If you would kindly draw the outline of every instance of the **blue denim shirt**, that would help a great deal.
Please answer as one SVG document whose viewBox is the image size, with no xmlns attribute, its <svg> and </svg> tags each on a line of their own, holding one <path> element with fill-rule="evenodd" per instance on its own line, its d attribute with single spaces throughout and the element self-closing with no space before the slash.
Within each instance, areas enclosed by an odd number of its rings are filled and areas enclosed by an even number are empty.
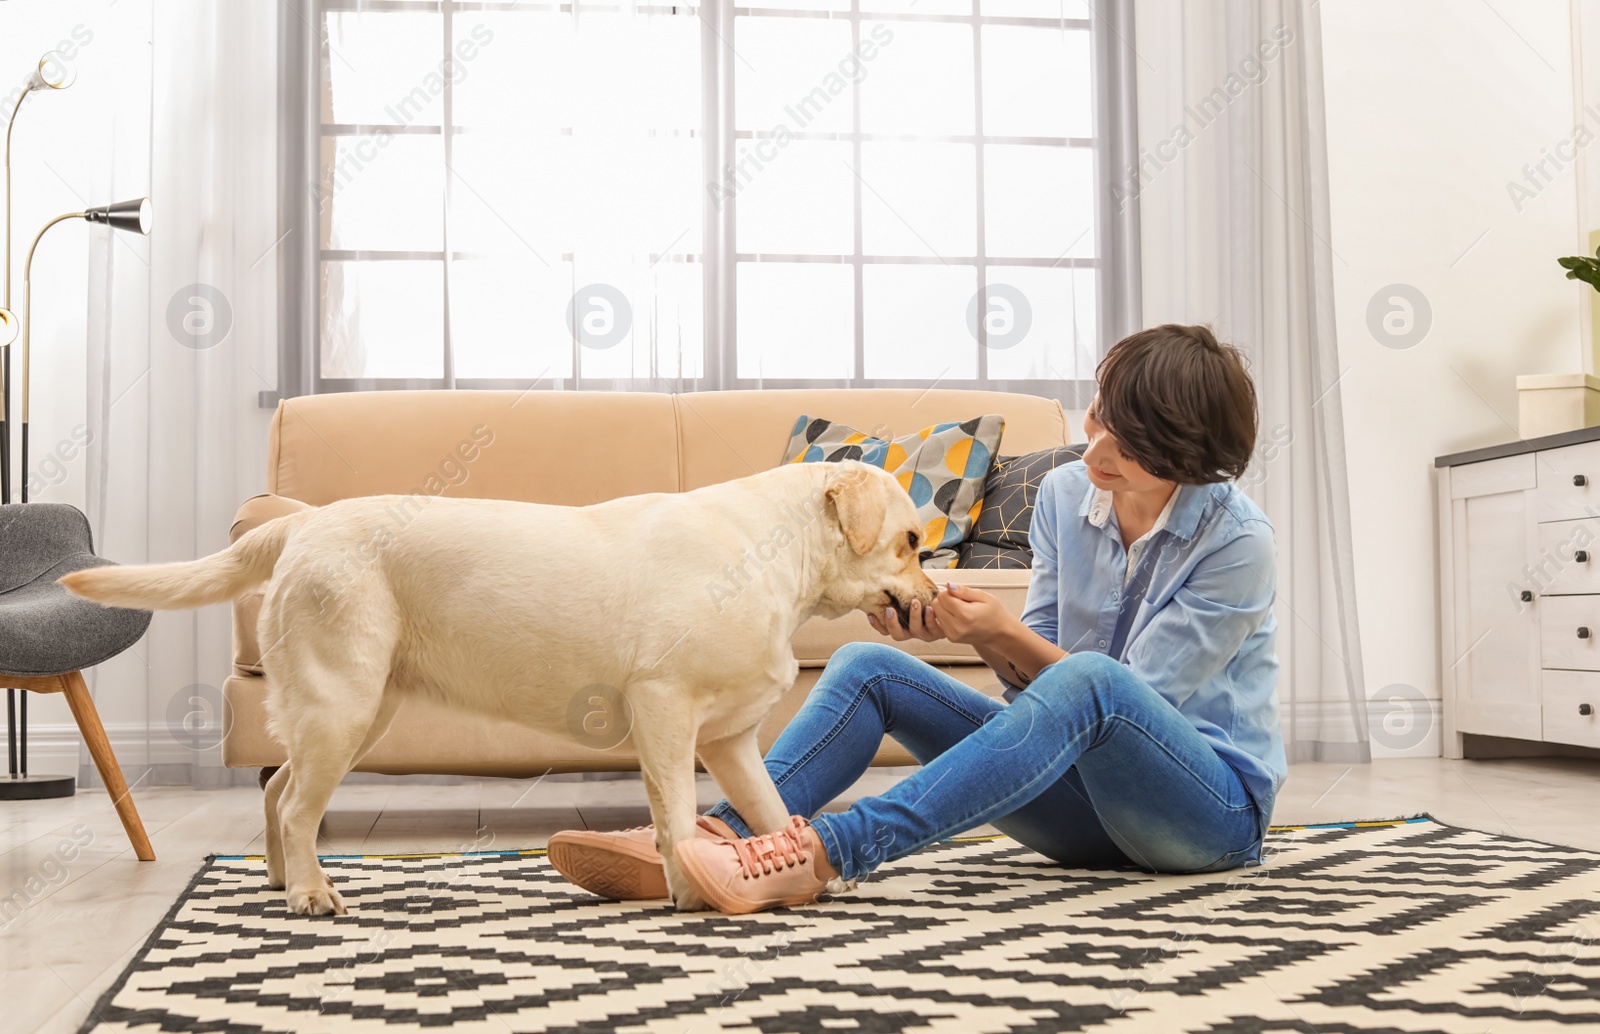
<svg viewBox="0 0 1600 1034">
<path fill-rule="evenodd" d="M 1081 460 L 1054 469 L 1041 480 L 1029 533 L 1034 561 L 1023 622 L 1067 652 L 1102 652 L 1125 664 L 1177 708 L 1237 772 L 1257 804 L 1263 834 L 1287 767 L 1278 714 L 1275 597 L 1275 546 L 1272 526 L 1260 509 L 1233 482 L 1177 486 L 1164 523 L 1130 562 L 1113 509 L 1103 505 L 1090 515 L 1097 493 Z M 1008 703 L 1021 690 L 1013 686 L 1004 693 Z"/>
</svg>

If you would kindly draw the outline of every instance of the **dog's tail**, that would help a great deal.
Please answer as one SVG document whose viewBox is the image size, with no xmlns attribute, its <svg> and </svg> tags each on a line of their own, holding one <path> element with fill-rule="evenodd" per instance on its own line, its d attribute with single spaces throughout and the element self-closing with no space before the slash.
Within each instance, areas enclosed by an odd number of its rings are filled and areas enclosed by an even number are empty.
<svg viewBox="0 0 1600 1034">
<path fill-rule="evenodd" d="M 268 579 L 290 536 L 309 517 L 309 511 L 276 518 L 245 534 L 228 549 L 196 561 L 153 565 L 100 567 L 69 573 L 58 580 L 71 591 L 105 605 L 150 610 L 185 609 L 233 600 L 252 587 Z"/>
</svg>

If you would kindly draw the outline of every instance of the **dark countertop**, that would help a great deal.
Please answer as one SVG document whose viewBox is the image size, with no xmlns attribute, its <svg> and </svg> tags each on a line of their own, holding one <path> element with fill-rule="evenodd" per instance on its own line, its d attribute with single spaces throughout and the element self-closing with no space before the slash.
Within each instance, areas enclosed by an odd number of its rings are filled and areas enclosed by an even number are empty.
<svg viewBox="0 0 1600 1034">
<path fill-rule="evenodd" d="M 1600 440 L 1600 425 L 1571 431 L 1475 449 L 1436 457 L 1434 464 L 1439 468 L 1452 466 Z"/>
</svg>

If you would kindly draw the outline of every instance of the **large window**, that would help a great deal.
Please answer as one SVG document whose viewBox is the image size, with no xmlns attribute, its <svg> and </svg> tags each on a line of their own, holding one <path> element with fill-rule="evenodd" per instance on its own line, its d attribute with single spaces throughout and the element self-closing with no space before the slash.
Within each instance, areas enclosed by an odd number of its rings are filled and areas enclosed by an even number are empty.
<svg viewBox="0 0 1600 1034">
<path fill-rule="evenodd" d="M 840 385 L 1000 386 L 1060 395 L 1062 383 L 1089 378 L 1100 350 L 1092 19 L 1081 0 L 778 0 L 747 6 L 426 2 L 422 0 L 323 0 L 317 16 L 315 172 L 305 196 L 316 247 L 307 249 L 315 311 L 306 386 L 315 391 L 394 386 L 509 386 L 673 388 Z"/>
</svg>

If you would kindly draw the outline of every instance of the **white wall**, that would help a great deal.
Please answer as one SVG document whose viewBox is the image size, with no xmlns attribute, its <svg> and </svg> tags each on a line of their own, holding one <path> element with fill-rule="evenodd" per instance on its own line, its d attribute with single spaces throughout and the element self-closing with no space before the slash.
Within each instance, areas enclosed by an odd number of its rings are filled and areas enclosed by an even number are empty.
<svg viewBox="0 0 1600 1034">
<path fill-rule="evenodd" d="M 1337 326 L 1345 378 L 1341 381 L 1351 482 L 1358 602 L 1369 698 L 1392 684 L 1406 684 L 1438 699 L 1436 568 L 1432 460 L 1436 455 L 1517 439 L 1517 374 L 1574 371 L 1584 369 L 1582 317 L 1590 289 L 1566 279 L 1555 258 L 1586 251 L 1572 166 L 1557 171 L 1517 208 L 1507 183 L 1527 185 L 1523 167 L 1568 149 L 1575 126 L 1569 12 L 1567 0 L 1521 0 L 1517 4 L 1465 4 L 1436 0 L 1340 0 L 1320 5 L 1324 37 Z M 1368 327 L 1368 305 L 1380 288 L 1398 283 L 1418 288 L 1431 308 L 1431 326 L 1423 340 L 1407 348 L 1385 347 Z M 1438 753 L 1438 727 L 1420 750 Z M 1589 147 L 1586 160 L 1600 166 L 1600 148 Z M 1600 137 L 1600 117 L 1586 123 Z"/>
</svg>

